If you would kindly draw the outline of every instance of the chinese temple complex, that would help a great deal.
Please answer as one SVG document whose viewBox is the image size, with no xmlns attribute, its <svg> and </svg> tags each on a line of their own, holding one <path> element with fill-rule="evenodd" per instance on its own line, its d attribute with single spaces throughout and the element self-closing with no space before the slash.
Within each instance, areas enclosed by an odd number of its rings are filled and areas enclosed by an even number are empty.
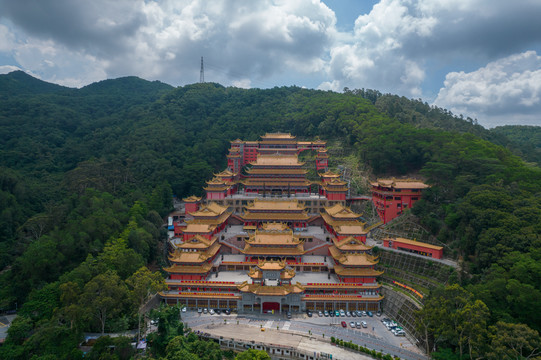
<svg viewBox="0 0 541 360">
<path fill-rule="evenodd" d="M 361 214 L 356 213 L 346 206 L 349 185 L 340 175 L 329 170 L 326 142 L 319 140 L 312 142 L 298 141 L 292 134 L 268 133 L 258 141 L 233 140 L 227 156 L 228 167 L 206 182 L 204 197 L 191 196 L 184 199 L 185 217 L 174 222 L 174 234 L 169 240 L 169 266 L 163 268 L 167 275 L 168 290 L 160 295 L 169 304 L 183 304 L 190 308 L 229 308 L 247 312 L 325 310 L 380 310 L 383 297 L 378 279 L 383 272 L 378 268 L 379 258 L 372 253 L 372 246 L 366 245 L 367 231 Z M 373 199 L 383 220 L 399 215 L 398 209 L 409 208 L 420 195 L 419 191 L 427 186 L 419 182 L 379 180 L 373 184 Z M 308 164 L 298 159 L 302 151 L 313 151 L 316 164 Z M 309 169 L 315 169 L 318 180 L 309 180 L 307 176 Z"/>
</svg>

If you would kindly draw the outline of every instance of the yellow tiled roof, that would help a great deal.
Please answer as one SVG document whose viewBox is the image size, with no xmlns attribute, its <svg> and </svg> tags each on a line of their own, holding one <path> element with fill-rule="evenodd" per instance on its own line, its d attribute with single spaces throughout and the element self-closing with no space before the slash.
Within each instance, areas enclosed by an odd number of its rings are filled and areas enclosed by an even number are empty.
<svg viewBox="0 0 541 360">
<path fill-rule="evenodd" d="M 286 265 L 284 261 L 272 261 L 260 260 L 257 266 L 258 267 L 262 270 L 280 270 L 284 269 Z"/>
<path fill-rule="evenodd" d="M 216 227 L 217 226 L 209 224 L 193 223 L 188 223 L 186 228 L 182 231 L 185 233 L 200 233 L 205 234 L 213 231 Z"/>
<path fill-rule="evenodd" d="M 334 206 L 328 207 L 324 207 L 325 211 L 329 214 L 335 218 L 350 219 L 357 219 L 362 215 L 352 211 L 351 209 L 340 204 L 335 204 Z"/>
<path fill-rule="evenodd" d="M 336 233 L 343 235 L 363 235 L 367 233 L 367 231 L 365 230 L 363 225 L 340 225 L 332 228 L 336 231 Z"/>
<path fill-rule="evenodd" d="M 204 263 L 201 265 L 183 265 L 175 264 L 169 267 L 167 267 L 163 268 L 163 270 L 169 273 L 197 273 L 199 274 L 204 273 L 208 273 L 211 269 L 213 264 L 209 263 Z"/>
<path fill-rule="evenodd" d="M 336 274 L 340 275 L 341 276 L 362 276 L 366 277 L 371 276 L 378 276 L 382 274 L 383 274 L 383 272 L 368 268 L 346 268 L 343 266 L 339 264 L 335 264 L 334 269 Z"/>
<path fill-rule="evenodd" d="M 294 181 L 289 181 L 291 180 L 281 178 L 273 179 L 265 179 L 250 178 L 241 182 L 246 186 L 264 186 L 269 188 L 274 186 L 281 187 L 299 187 L 297 186 L 307 187 L 312 183 L 305 179 L 298 180 Z"/>
<path fill-rule="evenodd" d="M 257 221 L 261 220 L 269 222 L 282 221 L 290 221 L 294 220 L 301 221 L 307 221 L 310 217 L 305 213 L 286 213 L 282 212 L 278 213 L 272 213 L 268 212 L 262 213 L 254 213 L 249 211 L 244 213 L 244 214 L 240 216 L 243 220 L 248 221 L 253 221 L 251 220 Z"/>
<path fill-rule="evenodd" d="M 426 243 L 408 239 L 402 238 L 388 238 L 390 239 L 385 239 L 383 240 L 388 240 L 395 241 L 401 243 L 412 245 L 422 246 L 428 248 L 436 250 L 441 250 L 444 248 L 443 247 Z"/>
<path fill-rule="evenodd" d="M 266 231 L 286 231 L 290 230 L 290 229 L 287 224 L 280 222 L 268 222 L 262 224 L 262 229 Z"/>
<path fill-rule="evenodd" d="M 292 269 L 284 269 L 280 274 L 280 278 L 283 280 L 287 280 L 292 279 L 295 275 L 295 271 Z M 248 272 L 248 276 L 254 279 L 261 279 L 262 277 L 262 271 L 256 268 L 251 268 L 249 274 Z"/>
<path fill-rule="evenodd" d="M 378 179 L 374 182 L 371 182 L 371 186 L 375 186 L 390 187 L 400 189 L 424 189 L 430 186 L 419 180 L 413 179 L 398 179 L 392 178 L 390 179 Z"/>
<path fill-rule="evenodd" d="M 198 234 L 196 235 L 195 235 L 191 238 L 178 245 L 172 245 L 176 248 L 183 249 L 189 249 L 193 248 L 200 249 L 205 249 L 212 245 L 217 239 L 216 237 L 212 237 L 210 240 L 205 237 Z"/>
<path fill-rule="evenodd" d="M 182 251 L 181 249 L 177 249 L 172 253 L 170 254 L 169 259 L 171 262 L 178 263 L 201 263 L 206 261 L 216 255 L 221 247 L 221 244 L 215 241 L 207 250 L 203 251 Z"/>
<path fill-rule="evenodd" d="M 340 178 L 340 174 L 332 172 L 333 171 L 328 170 L 327 171 L 323 173 L 319 173 L 319 176 L 322 177 L 327 177 Z"/>
<path fill-rule="evenodd" d="M 183 201 L 186 202 L 199 202 L 201 199 L 201 197 L 198 197 L 193 195 L 186 198 L 183 198 Z"/>
<path fill-rule="evenodd" d="M 247 210 L 260 210 L 287 211 L 296 210 L 301 211 L 305 209 L 304 203 L 300 202 L 297 200 L 266 200 L 256 199 L 250 203 L 246 207 Z"/>
<path fill-rule="evenodd" d="M 371 266 L 376 264 L 379 262 L 377 257 L 372 256 L 365 253 L 356 254 L 344 253 L 340 252 L 340 250 L 334 246 L 329 247 L 329 251 L 332 257 L 342 265 L 353 266 Z"/>
<path fill-rule="evenodd" d="M 266 133 L 266 134 L 261 136 L 261 139 L 293 139 L 296 137 L 288 133 Z"/>
<path fill-rule="evenodd" d="M 276 169 L 254 168 L 250 168 L 252 169 L 247 169 L 246 172 L 251 175 L 255 175 L 262 174 L 266 175 L 269 174 L 290 175 L 294 175 L 298 174 L 303 175 L 307 174 L 307 170 L 305 169 L 300 168 L 286 169 Z"/>
<path fill-rule="evenodd" d="M 359 251 L 367 251 L 372 249 L 374 247 L 364 244 L 362 241 L 355 238 L 351 236 L 350 236 L 340 240 L 336 239 L 338 238 L 333 238 L 332 240 L 335 246 L 340 249 L 342 250 Z"/>
<path fill-rule="evenodd" d="M 304 163 L 299 162 L 296 154 L 292 155 L 268 154 L 258 154 L 257 161 L 250 164 L 257 166 L 296 166 L 298 167 L 303 165 Z"/>
<path fill-rule="evenodd" d="M 344 220 L 336 220 L 331 217 L 328 213 L 324 212 L 320 213 L 324 221 L 335 229 L 340 226 L 353 226 L 362 227 L 363 229 L 362 233 L 361 234 L 365 233 L 364 228 L 364 224 L 366 224 L 361 221 L 357 220 L 350 219 L 352 220 L 342 219 Z"/>
<path fill-rule="evenodd" d="M 257 244 L 280 245 L 287 245 L 300 244 L 301 242 L 298 236 L 294 235 L 292 230 L 286 231 L 264 231 L 256 230 L 246 241 L 246 243 Z"/>
<path fill-rule="evenodd" d="M 214 202 L 211 202 L 206 205 L 203 205 L 198 211 L 190 213 L 188 213 L 194 217 L 215 217 L 220 215 L 226 212 L 227 208 L 220 205 Z"/>
<path fill-rule="evenodd" d="M 229 177 L 237 175 L 226 168 L 225 170 L 217 174 L 214 175 L 217 177 Z"/>
<path fill-rule="evenodd" d="M 258 284 L 249 284 L 245 282 L 239 285 L 238 289 L 243 292 L 250 292 L 258 295 L 279 296 L 283 296 L 287 295 L 291 293 L 301 293 L 304 291 L 304 287 L 300 283 L 289 285 L 290 284 L 285 284 L 278 286 L 265 286 Z"/>
<path fill-rule="evenodd" d="M 244 249 L 241 252 L 248 255 L 252 255 L 263 256 L 267 255 L 274 256 L 293 256 L 302 255 L 306 253 L 304 249 L 302 243 L 294 247 L 274 247 L 270 246 L 262 247 L 254 247 L 249 244 L 246 244 Z"/>
</svg>

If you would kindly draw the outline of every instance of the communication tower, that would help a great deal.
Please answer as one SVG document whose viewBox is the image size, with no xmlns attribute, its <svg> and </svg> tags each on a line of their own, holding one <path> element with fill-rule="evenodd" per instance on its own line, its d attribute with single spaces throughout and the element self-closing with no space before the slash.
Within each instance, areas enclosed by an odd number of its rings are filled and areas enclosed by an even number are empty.
<svg viewBox="0 0 541 360">
<path fill-rule="evenodd" d="M 204 71 L 203 56 L 201 58 L 200 78 L 200 83 L 204 83 L 205 82 L 204 77 Z"/>
</svg>

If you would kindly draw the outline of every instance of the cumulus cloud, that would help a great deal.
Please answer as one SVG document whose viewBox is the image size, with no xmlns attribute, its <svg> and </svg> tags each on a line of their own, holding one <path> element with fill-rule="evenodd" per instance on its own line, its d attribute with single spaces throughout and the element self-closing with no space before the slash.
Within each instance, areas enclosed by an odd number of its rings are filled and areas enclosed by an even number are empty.
<svg viewBox="0 0 541 360">
<path fill-rule="evenodd" d="M 0 0 L 1 16 L 7 19 L 33 39 L 32 44 L 37 45 L 33 52 L 43 52 L 45 42 L 51 42 L 63 52 L 64 58 L 73 61 L 82 61 L 86 66 L 95 68 L 92 74 L 113 77 L 135 74 L 148 79 L 158 79 L 174 84 L 183 84 L 198 81 L 199 57 L 203 54 L 207 63 L 216 65 L 205 75 L 208 80 L 228 84 L 248 78 L 257 80 L 292 71 L 307 73 L 321 71 L 325 64 L 322 59 L 330 43 L 336 22 L 335 14 L 322 3 L 310 0 L 294 1 L 261 1 L 253 2 L 220 0 L 209 2 L 201 0 L 139 1 L 126 0 L 114 2 L 103 0 L 88 2 L 74 2 L 69 0 L 18 2 Z M 29 45 L 19 44 L 19 60 L 31 64 Z M 71 76 L 76 75 L 65 69 L 64 73 Z M 65 65 L 52 62 L 60 69 Z M 43 67 L 46 63 L 34 64 Z"/>
<path fill-rule="evenodd" d="M 523 53 L 510 56 L 490 63 L 486 66 L 472 72 L 452 72 L 447 75 L 444 84 L 435 101 L 437 105 L 451 109 L 454 113 L 472 114 L 479 119 L 480 123 L 490 127 L 507 123 L 530 123 L 534 125 L 541 125 L 541 63 L 541 58 L 535 51 L 528 51 Z"/>
<path fill-rule="evenodd" d="M 404 43 L 410 37 L 424 37 L 429 35 L 436 22 L 432 17 L 424 17 L 416 14 L 415 6 L 408 1 L 394 0 L 384 0 L 374 6 L 370 13 L 357 18 L 351 42 L 334 47 L 330 52 L 331 58 L 329 65 L 329 72 L 334 81 L 322 84 L 321 88 L 329 88 L 333 90 L 340 90 L 344 87 L 359 87 L 372 88 L 412 96 L 421 96 L 421 86 L 425 73 L 420 60 L 405 56 Z"/>
<path fill-rule="evenodd" d="M 339 90 L 346 86 L 370 88 L 412 97 L 418 97 L 423 94 L 427 79 L 432 79 L 435 73 L 443 68 L 451 68 L 468 64 L 485 64 L 498 58 L 522 51 L 525 47 L 541 45 L 541 23 L 537 19 L 541 18 L 541 2 L 529 1 L 518 3 L 501 0 L 381 0 L 370 13 L 359 16 L 356 20 L 351 39 L 343 38 L 342 43 L 335 46 L 330 50 L 329 73 L 331 79 L 321 84 L 322 88 Z"/>
</svg>

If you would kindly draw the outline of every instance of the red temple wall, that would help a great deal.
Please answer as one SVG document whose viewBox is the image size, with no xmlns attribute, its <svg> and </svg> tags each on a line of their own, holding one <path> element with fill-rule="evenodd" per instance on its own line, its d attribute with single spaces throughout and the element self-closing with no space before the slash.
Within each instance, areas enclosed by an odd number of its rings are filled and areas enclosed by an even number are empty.
<svg viewBox="0 0 541 360">
<path fill-rule="evenodd" d="M 186 214 L 190 213 L 195 212 L 199 209 L 199 203 L 195 202 L 191 202 L 189 203 L 185 203 L 185 212 Z"/>
</svg>

